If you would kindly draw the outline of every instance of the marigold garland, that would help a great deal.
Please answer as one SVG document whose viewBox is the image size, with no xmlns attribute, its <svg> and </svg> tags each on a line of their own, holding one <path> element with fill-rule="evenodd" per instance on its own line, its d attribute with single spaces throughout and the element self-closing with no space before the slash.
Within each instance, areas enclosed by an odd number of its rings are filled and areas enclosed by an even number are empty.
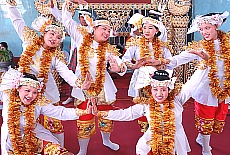
<svg viewBox="0 0 230 155">
<path fill-rule="evenodd" d="M 170 97 L 170 95 L 163 103 L 163 112 L 161 109 L 160 104 L 155 101 L 151 95 L 150 99 L 151 101 L 149 105 L 150 111 L 150 130 L 152 131 L 150 144 L 152 151 L 154 155 L 169 154 L 173 154 L 175 140 L 174 139 L 176 129 L 175 124 L 175 115 L 173 110 L 174 106 L 174 97 Z"/>
<path fill-rule="evenodd" d="M 23 52 L 19 61 L 19 66 L 22 72 L 30 73 L 31 71 L 31 67 L 30 69 L 31 62 L 33 62 L 32 58 L 41 47 L 42 46 L 44 42 L 44 39 L 41 35 L 40 37 L 33 39 L 33 41 L 31 45 L 27 46 L 26 51 Z M 39 78 L 43 78 L 44 85 L 41 91 L 42 95 L 44 93 L 46 88 L 46 84 L 48 80 L 48 74 L 50 67 L 52 59 L 52 58 L 55 54 L 55 52 L 56 48 L 47 48 L 43 50 L 42 55 L 40 59 L 41 63 L 40 64 L 39 73 L 37 77 Z"/>
<path fill-rule="evenodd" d="M 98 61 L 96 67 L 96 75 L 95 82 L 92 82 L 90 87 L 87 91 L 90 95 L 95 96 L 99 95 L 103 88 L 105 79 L 105 73 L 106 65 L 105 67 L 106 55 L 106 51 L 108 44 L 107 42 L 101 42 L 103 43 L 99 43 L 99 45 L 97 49 L 97 59 Z M 79 59 L 80 69 L 82 77 L 82 81 L 84 81 L 87 73 L 89 73 L 89 52 L 91 48 L 91 44 L 93 43 L 93 38 L 92 34 L 88 33 L 85 33 L 83 37 L 83 42 L 79 50 L 80 57 Z"/>
<path fill-rule="evenodd" d="M 18 93 L 16 89 L 12 89 L 10 96 L 8 112 L 8 122 L 7 122 L 9 130 L 10 137 L 12 144 L 14 154 L 21 155 L 26 155 L 30 154 L 31 155 L 36 154 L 37 144 L 37 139 L 35 136 L 34 130 L 35 126 L 35 113 L 34 115 L 35 109 L 35 103 L 37 102 L 38 98 L 38 97 L 29 105 L 24 107 L 25 109 L 24 116 L 26 124 L 24 127 L 24 135 L 23 139 L 21 134 L 20 127 L 20 119 L 21 113 L 22 113 L 20 108 L 23 104 L 20 99 Z M 37 94 L 41 95 L 40 93 Z"/>
<path fill-rule="evenodd" d="M 160 107 L 159 103 L 156 102 L 152 96 L 151 91 L 151 87 L 150 85 L 145 87 L 144 90 L 146 94 L 147 98 L 146 97 L 136 98 L 134 100 L 135 102 L 139 102 L 141 104 L 149 104 L 150 112 L 150 129 L 152 133 L 150 143 L 148 143 L 150 146 L 154 155 L 166 154 L 170 155 L 173 154 L 174 146 L 175 138 L 174 140 L 176 130 L 175 121 L 175 115 L 173 110 L 174 106 L 174 99 L 180 92 L 182 88 L 182 83 L 175 83 L 175 89 L 171 90 L 170 90 L 168 98 L 164 101 L 163 106 L 163 113 Z"/>
<path fill-rule="evenodd" d="M 207 64 L 210 68 L 209 74 L 208 74 L 210 82 L 209 86 L 210 86 L 212 93 L 218 99 L 222 101 L 226 100 L 230 95 L 230 74 L 229 70 L 230 66 L 230 50 L 229 39 L 224 32 L 220 31 L 218 31 L 218 37 L 220 40 L 220 42 L 221 54 L 224 59 L 224 77 L 225 79 L 223 83 L 224 87 L 224 89 L 221 88 L 220 84 L 220 80 L 217 75 L 218 69 L 216 59 L 216 54 L 214 42 L 213 40 L 208 41 L 204 40 L 203 39 L 202 44 L 205 50 L 209 56 L 209 59 Z"/>
<path fill-rule="evenodd" d="M 143 57 L 150 58 L 151 58 L 152 55 L 151 55 L 149 47 L 149 39 L 148 41 L 145 37 L 141 37 L 139 42 L 140 52 L 140 58 L 145 58 Z M 154 38 L 152 41 L 152 45 L 154 52 L 154 59 L 157 60 L 161 58 L 163 58 L 162 52 L 163 53 L 160 47 L 161 47 L 161 42 L 158 38 Z"/>
</svg>

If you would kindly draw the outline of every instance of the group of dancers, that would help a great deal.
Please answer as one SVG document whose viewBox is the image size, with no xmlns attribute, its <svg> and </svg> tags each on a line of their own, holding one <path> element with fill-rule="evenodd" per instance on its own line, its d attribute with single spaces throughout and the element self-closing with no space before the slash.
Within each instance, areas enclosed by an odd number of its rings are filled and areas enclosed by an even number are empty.
<svg viewBox="0 0 230 155">
<path fill-rule="evenodd" d="M 139 14 L 134 14 L 130 21 L 139 33 L 128 40 L 124 57 L 120 58 L 116 48 L 108 43 L 111 29 L 110 22 L 106 19 L 98 19 L 93 21 L 89 13 L 81 12 L 86 25 L 81 25 L 72 19 L 74 3 L 86 5 L 87 1 L 81 0 L 67 0 L 63 3 L 61 14 L 55 16 L 63 25 L 75 44 L 71 54 L 76 58 L 76 65 L 74 72 L 68 68 L 65 62 L 63 53 L 58 49 L 65 36 L 64 28 L 53 21 L 44 16 L 38 17 L 32 24 L 32 29 L 27 26 L 18 10 L 16 0 L 6 0 L 11 21 L 15 29 L 22 41 L 23 51 L 20 58 L 18 69 L 10 69 L 2 75 L 2 81 L 0 86 L 1 98 L 3 102 L 3 123 L 1 129 L 1 148 L 2 155 L 11 154 L 58 154 L 73 155 L 64 146 L 64 131 L 60 120 L 77 120 L 77 135 L 80 148 L 78 155 L 86 155 L 90 138 L 95 132 L 95 119 L 97 118 L 104 145 L 115 151 L 119 150 L 119 145 L 110 141 L 110 135 L 113 130 L 113 121 L 129 121 L 145 116 L 148 124 L 143 135 L 138 141 L 136 147 L 136 154 L 141 155 L 154 154 L 152 155 L 169 154 L 186 155 L 191 150 L 182 124 L 183 105 L 190 97 L 194 97 L 195 115 L 195 124 L 199 133 L 196 142 L 202 146 L 202 155 L 211 155 L 210 137 L 213 132 L 218 134 L 222 132 L 228 109 L 230 90 L 230 63 L 230 34 L 220 31 L 219 28 L 230 14 L 228 12 L 220 13 L 213 13 L 195 17 L 188 33 L 199 31 L 203 37 L 201 41 L 195 42 L 179 55 L 173 56 L 160 36 L 164 34 L 161 21 L 155 16 L 146 17 Z M 126 109 L 114 109 L 113 104 L 115 103 L 117 90 L 107 68 L 107 64 L 109 64 L 108 70 L 123 76 L 129 68 L 133 71 L 128 94 L 133 97 L 136 104 Z M 59 74 L 72 88 L 71 95 L 77 108 L 67 108 L 57 105 L 61 98 L 52 73 L 55 69 Z M 183 85 L 172 76 L 173 68 L 186 63 L 196 58 L 199 62 L 196 70 L 190 79 Z M 37 119 L 41 113 L 45 116 L 43 126 Z"/>
</svg>

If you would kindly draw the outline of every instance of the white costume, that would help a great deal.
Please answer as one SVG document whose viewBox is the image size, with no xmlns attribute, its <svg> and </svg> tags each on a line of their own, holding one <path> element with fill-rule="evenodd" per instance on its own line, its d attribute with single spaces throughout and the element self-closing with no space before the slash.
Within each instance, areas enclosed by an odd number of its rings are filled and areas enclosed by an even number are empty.
<svg viewBox="0 0 230 155">
<path fill-rule="evenodd" d="M 54 118 L 61 120 L 75 120 L 79 118 L 79 116 L 77 116 L 74 108 L 66 108 L 62 106 L 54 106 L 53 104 L 49 104 L 45 106 L 36 106 L 35 109 L 35 120 L 34 118 L 36 125 L 34 132 L 36 133 L 36 137 L 42 140 L 43 140 L 55 143 L 55 144 L 59 144 L 59 142 L 57 138 L 53 136 L 53 135 L 49 130 L 45 129 L 42 125 L 37 122 L 36 121 L 36 120 L 39 116 L 41 114 Z M 1 129 L 1 143 L 2 155 L 6 155 L 7 154 L 7 150 L 13 150 L 12 147 L 9 134 L 7 122 L 8 118 L 8 110 L 9 98 L 9 94 L 3 93 L 2 97 L 3 101 L 3 109 L 2 113 L 3 119 L 3 123 Z M 25 120 L 23 114 L 23 112 L 20 118 L 20 128 L 23 129 L 23 127 L 25 124 Z M 22 112 L 24 108 L 24 107 L 22 104 L 21 109 Z M 23 135 L 23 130 L 21 130 L 22 132 Z"/>
<path fill-rule="evenodd" d="M 54 70 L 56 70 L 65 81 L 72 86 L 74 87 L 76 87 L 75 81 L 76 83 L 77 78 L 72 71 L 69 70 L 65 63 L 56 57 L 54 56 L 52 59 L 49 73 L 48 77 L 48 81 L 46 85 L 45 95 L 47 99 L 51 100 L 54 104 L 55 103 L 60 101 L 60 95 L 58 89 L 51 71 Z M 23 30 L 26 26 L 25 22 L 16 8 L 16 7 L 9 5 L 9 14 L 13 25 L 20 38 L 23 42 L 23 51 L 25 51 L 27 46 L 30 45 L 32 40 L 34 36 L 28 36 L 32 38 L 29 39 L 27 38 L 23 38 L 23 33 L 22 35 Z M 41 47 L 32 58 L 32 59 L 34 62 L 35 63 L 30 65 L 31 71 L 31 73 L 35 75 L 36 76 L 39 74 L 40 60 L 44 49 L 41 45 Z"/>
<path fill-rule="evenodd" d="M 132 76 L 130 83 L 128 92 L 128 96 L 134 97 L 138 96 L 138 90 L 136 89 L 135 88 L 136 81 L 138 77 L 143 75 L 139 75 L 139 70 L 149 70 L 149 73 L 153 73 L 156 69 L 156 68 L 149 66 L 144 67 L 144 66 L 137 69 L 135 69 Z M 131 62 L 132 58 L 133 59 L 137 61 L 137 60 L 141 59 L 140 56 L 140 48 L 137 46 L 130 46 L 126 51 L 123 57 L 122 56 L 122 61 L 125 62 Z M 172 56 L 169 49 L 168 49 L 164 47 L 162 49 L 162 54 L 164 58 L 167 58 L 172 57 Z M 152 43 L 149 43 L 149 48 L 151 52 L 150 53 L 153 60 L 154 58 L 154 53 Z M 170 74 L 171 76 L 173 71 L 167 70 Z"/>
<path fill-rule="evenodd" d="M 175 109 L 174 107 L 176 126 L 175 141 L 173 154 L 182 155 L 186 155 L 190 150 L 190 149 L 186 135 L 182 125 L 182 119 L 183 105 L 191 96 L 201 82 L 204 77 L 207 73 L 207 69 L 203 70 L 197 70 L 188 82 L 182 87 L 181 91 L 174 99 Z M 130 107 L 126 109 L 118 110 L 110 110 L 107 117 L 104 118 L 107 119 L 121 121 L 130 121 L 138 118 L 142 116 L 146 116 L 149 123 L 150 121 L 150 116 L 149 105 L 143 104 L 137 104 L 135 105 Z M 136 146 L 136 154 L 145 155 L 151 150 L 150 146 L 147 145 L 146 142 L 150 141 L 151 135 L 151 128 L 149 127 L 147 131 L 144 134 L 139 140 Z M 163 105 L 161 105 L 161 109 L 163 110 Z"/>
<path fill-rule="evenodd" d="M 73 37 L 74 41 L 78 42 L 77 46 L 77 50 L 79 53 L 79 50 L 83 41 L 83 36 L 79 30 L 78 31 L 77 27 L 79 24 L 72 19 L 72 17 L 71 13 L 67 11 L 65 2 L 63 5 L 62 15 L 63 13 L 62 20 L 63 18 L 63 23 L 71 37 L 72 39 Z M 107 70 L 105 70 L 105 76 L 104 89 L 106 102 L 114 101 L 116 98 L 116 94 L 117 90 L 112 80 L 112 79 Z M 89 57 L 89 71 L 94 81 L 95 81 L 96 69 L 97 61 L 98 61 L 97 57 L 97 53 L 95 52 L 94 52 L 92 57 Z M 85 97 L 83 93 L 82 89 L 78 88 L 73 88 L 72 93 L 71 95 L 76 98 L 82 101 L 85 101 Z M 115 58 L 119 66 L 120 64 L 121 66 L 122 60 L 117 56 L 115 56 L 107 50 L 106 53 L 106 59 L 105 66 L 108 61 L 108 57 L 111 56 Z M 78 63 L 77 65 L 75 73 L 77 77 L 81 77 L 81 74 L 79 61 L 76 62 Z M 98 47 L 99 43 L 94 40 L 91 46 L 94 50 L 95 51 Z M 77 60 L 79 60 L 80 55 L 81 54 L 77 53 Z M 123 73 L 119 73 L 121 76 L 125 74 L 125 70 Z"/>
<path fill-rule="evenodd" d="M 198 102 L 205 105 L 209 106 L 213 106 L 218 107 L 218 99 L 213 95 L 209 85 L 209 81 L 208 72 L 207 73 L 202 82 L 199 86 L 197 90 L 194 92 L 192 97 Z M 195 59 L 199 60 L 202 59 L 198 56 L 194 54 L 188 53 L 188 51 L 185 51 L 180 54 L 167 59 L 169 59 L 171 61 L 170 63 L 165 66 L 167 66 L 171 68 L 174 68 L 182 64 L 184 64 L 190 61 Z M 220 80 L 220 84 L 223 90 L 224 72 L 224 61 L 217 58 L 216 60 L 218 69 L 218 71 L 217 75 Z M 220 41 L 218 40 L 214 40 L 215 48 L 216 52 L 220 50 Z M 230 102 L 230 98 L 227 98 L 225 101 L 226 104 Z M 208 67 L 208 71 L 210 69 L 210 67 Z"/>
</svg>

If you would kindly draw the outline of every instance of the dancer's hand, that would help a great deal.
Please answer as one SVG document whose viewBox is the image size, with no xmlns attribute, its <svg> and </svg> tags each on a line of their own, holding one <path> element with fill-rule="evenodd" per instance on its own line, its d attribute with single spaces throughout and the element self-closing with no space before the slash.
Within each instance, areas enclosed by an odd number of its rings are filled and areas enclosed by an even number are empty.
<svg viewBox="0 0 230 155">
<path fill-rule="evenodd" d="M 68 0 L 70 1 L 77 4 L 86 4 L 88 3 L 84 0 Z"/>
<path fill-rule="evenodd" d="M 146 59 L 146 64 L 144 65 L 148 66 L 152 66 L 156 68 L 161 65 L 161 61 L 160 60 L 148 59 L 147 61 Z"/>
<path fill-rule="evenodd" d="M 91 85 L 92 79 L 91 75 L 88 73 L 87 72 L 86 77 L 84 81 L 81 86 L 82 89 L 84 90 L 88 90 L 89 89 Z"/>
<path fill-rule="evenodd" d="M 137 60 L 135 64 L 133 65 L 131 69 L 133 69 L 131 70 L 137 69 L 143 66 L 145 66 L 146 62 L 146 58 L 142 58 L 138 60 Z"/>
<path fill-rule="evenodd" d="M 203 60 L 208 61 L 209 57 L 207 53 L 206 53 L 202 50 L 199 51 L 195 50 L 191 50 L 187 52 L 190 53 L 197 55 L 203 59 Z"/>
<path fill-rule="evenodd" d="M 117 62 L 115 58 L 111 56 L 109 56 L 108 59 L 108 61 L 110 65 L 109 70 L 113 72 L 122 72 L 120 67 Z"/>
</svg>

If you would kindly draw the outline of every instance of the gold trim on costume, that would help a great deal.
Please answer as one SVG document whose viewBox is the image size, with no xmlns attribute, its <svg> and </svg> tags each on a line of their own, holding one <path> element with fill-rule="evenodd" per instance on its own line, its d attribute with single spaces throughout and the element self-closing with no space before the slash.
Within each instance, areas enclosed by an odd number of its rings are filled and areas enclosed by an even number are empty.
<svg viewBox="0 0 230 155">
<path fill-rule="evenodd" d="M 149 123 L 147 122 L 138 120 L 138 124 L 140 125 L 141 131 L 142 132 L 146 132 L 149 127 Z"/>
<path fill-rule="evenodd" d="M 113 130 L 114 124 L 112 120 L 102 119 L 104 118 L 98 117 L 98 126 L 102 132 L 107 133 L 111 133 Z"/>
<path fill-rule="evenodd" d="M 86 114 L 86 110 L 82 110 L 82 109 L 77 108 L 75 109 L 76 115 L 81 116 Z"/>
<path fill-rule="evenodd" d="M 63 125 L 62 124 L 60 120 L 46 116 L 44 116 L 44 127 L 52 133 L 57 133 L 55 134 L 63 133 L 64 131 Z"/>
<path fill-rule="evenodd" d="M 95 118 L 94 118 L 90 120 L 77 120 L 77 126 L 78 130 L 77 135 L 78 138 L 84 138 L 82 139 L 88 138 L 92 135 L 96 133 L 95 122 Z"/>
</svg>

